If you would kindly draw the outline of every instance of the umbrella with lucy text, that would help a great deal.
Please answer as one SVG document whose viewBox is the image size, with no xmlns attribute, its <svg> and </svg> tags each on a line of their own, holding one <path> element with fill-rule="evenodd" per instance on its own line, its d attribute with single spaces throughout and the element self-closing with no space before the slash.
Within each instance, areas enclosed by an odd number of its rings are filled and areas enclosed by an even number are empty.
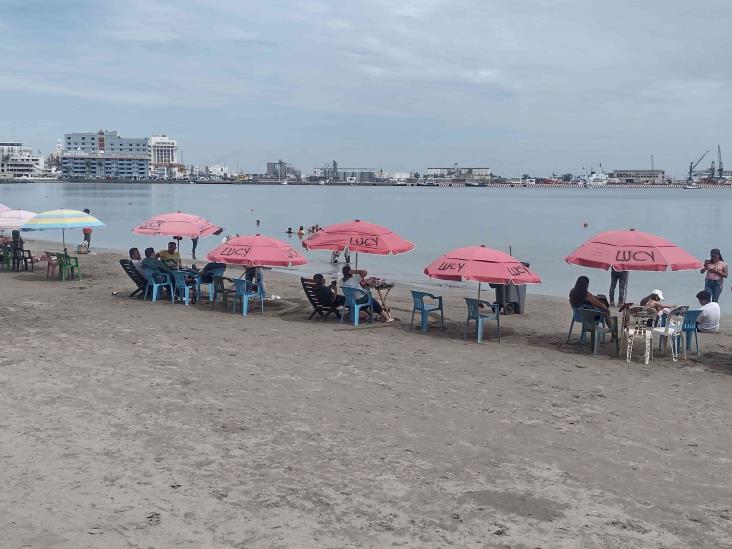
<svg viewBox="0 0 732 549">
<path fill-rule="evenodd" d="M 131 230 L 136 234 L 152 236 L 167 236 L 185 238 L 199 238 L 221 233 L 223 228 L 213 224 L 204 218 L 194 215 L 181 212 L 159 214 L 145 221 Z"/>
<path fill-rule="evenodd" d="M 307 263 L 307 259 L 290 245 L 277 239 L 257 234 L 252 236 L 243 236 L 235 237 L 220 245 L 207 254 L 207 260 L 214 262 L 245 266 L 250 267 L 256 266 L 283 267 L 299 266 Z"/>
<path fill-rule="evenodd" d="M 566 257 L 565 262 L 572 264 L 593 268 L 606 269 L 613 268 L 617 271 L 667 271 L 670 267 L 671 271 L 690 270 L 700 268 L 704 265 L 689 253 L 665 238 L 652 234 L 631 229 L 608 231 L 595 235 Z"/>
<path fill-rule="evenodd" d="M 358 252 L 379 255 L 393 255 L 408 252 L 415 248 L 415 244 L 403 238 L 387 228 L 371 223 L 358 220 L 336 224 L 325 227 L 303 241 L 302 246 L 309 250 L 326 250 L 342 252 L 347 250 L 356 253 L 356 268 L 358 264 Z"/>
<path fill-rule="evenodd" d="M 459 248 L 443 254 L 424 269 L 424 273 L 431 278 L 452 281 L 475 281 L 479 283 L 479 297 L 481 283 L 526 285 L 542 283 L 540 277 L 532 271 L 520 261 L 509 254 L 482 245 Z"/>
</svg>

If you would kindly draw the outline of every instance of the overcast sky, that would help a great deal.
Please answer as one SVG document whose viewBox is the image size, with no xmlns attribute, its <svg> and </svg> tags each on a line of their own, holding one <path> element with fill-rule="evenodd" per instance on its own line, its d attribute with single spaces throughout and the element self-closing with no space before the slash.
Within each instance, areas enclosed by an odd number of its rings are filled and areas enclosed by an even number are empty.
<svg viewBox="0 0 732 549">
<path fill-rule="evenodd" d="M 282 158 L 307 172 L 336 158 L 341 166 L 423 171 L 427 167 L 453 165 L 490 167 L 503 175 L 573 173 L 602 163 L 606 169 L 649 167 L 652 153 L 657 167 L 682 176 L 690 160 L 720 143 L 732 166 L 732 73 L 729 59 L 732 48 L 732 1 L 708 0 L 701 4 L 677 0 L 215 0 L 56 0 L 1 0 L 0 5 L 0 140 L 20 139 L 46 153 L 65 132 L 116 129 L 125 137 L 165 133 L 178 139 L 185 163 L 222 163 L 261 173 L 266 161 Z"/>
</svg>

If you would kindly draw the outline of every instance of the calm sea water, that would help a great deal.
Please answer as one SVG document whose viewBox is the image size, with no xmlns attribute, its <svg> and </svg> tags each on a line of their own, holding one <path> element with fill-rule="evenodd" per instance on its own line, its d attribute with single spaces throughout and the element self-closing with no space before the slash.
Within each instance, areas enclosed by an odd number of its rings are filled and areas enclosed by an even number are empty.
<svg viewBox="0 0 732 549">
<path fill-rule="evenodd" d="M 530 293 L 565 296 L 579 274 L 589 275 L 593 293 L 608 292 L 609 273 L 567 265 L 562 258 L 594 233 L 610 229 L 635 228 L 665 236 L 703 260 L 713 246 L 732 256 L 732 220 L 729 214 L 730 192 L 723 189 L 686 190 L 616 189 L 335 187 L 315 186 L 150 185 L 119 184 L 35 183 L 0 185 L 0 204 L 35 211 L 59 208 L 88 209 L 108 226 L 93 233 L 94 246 L 120 248 L 155 246 L 162 249 L 168 239 L 141 237 L 130 233 L 131 228 L 158 212 L 182 211 L 197 214 L 225 227 L 225 234 L 264 234 L 288 240 L 286 228 L 328 224 L 357 218 L 384 225 L 417 244 L 413 252 L 392 257 L 360 256 L 358 265 L 379 276 L 411 284 L 435 285 L 422 274 L 424 266 L 442 253 L 455 247 L 483 244 L 506 251 L 531 264 L 544 281 L 541 285 L 529 288 Z M 655 288 L 663 289 L 669 302 L 695 303 L 694 294 L 703 287 L 703 276 L 696 272 L 630 273 L 630 298 L 637 300 Z M 311 262 L 303 272 L 336 273 L 328 262 L 329 252 L 303 252 Z M 212 237 L 199 241 L 199 257 L 219 243 L 221 237 Z M 52 231 L 34 237 L 61 241 L 61 233 Z M 82 240 L 81 229 L 66 236 L 74 245 Z M 190 241 L 183 241 L 183 254 L 190 254 Z M 721 305 L 732 299 L 725 287 Z"/>
</svg>

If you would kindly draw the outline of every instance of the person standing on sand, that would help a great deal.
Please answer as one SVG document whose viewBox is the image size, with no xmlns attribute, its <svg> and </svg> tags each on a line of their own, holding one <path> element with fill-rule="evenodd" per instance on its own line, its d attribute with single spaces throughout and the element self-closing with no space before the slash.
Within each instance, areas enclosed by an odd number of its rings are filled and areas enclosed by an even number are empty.
<svg viewBox="0 0 732 549">
<path fill-rule="evenodd" d="M 704 261 L 704 266 L 700 272 L 706 273 L 704 289 L 710 293 L 712 302 L 718 302 L 720 296 L 723 288 L 723 281 L 728 275 L 728 265 L 723 259 L 719 249 L 715 248 L 710 251 L 710 259 Z"/>
<path fill-rule="evenodd" d="M 629 271 L 619 271 L 612 267 L 611 268 L 611 283 L 609 291 L 609 300 L 611 306 L 615 306 L 615 291 L 617 283 L 619 282 L 618 301 L 618 307 L 620 307 L 624 304 L 626 295 L 626 289 L 629 276 Z"/>
<path fill-rule="evenodd" d="M 90 248 L 92 229 L 91 227 L 84 227 L 82 230 L 84 242 L 85 242 L 87 247 L 87 252 Z M 86 208 L 82 211 L 86 214 L 90 214 L 90 209 Z"/>
<path fill-rule="evenodd" d="M 191 239 L 192 241 L 192 259 L 196 259 L 196 251 L 198 243 L 199 238 L 197 237 Z"/>
</svg>

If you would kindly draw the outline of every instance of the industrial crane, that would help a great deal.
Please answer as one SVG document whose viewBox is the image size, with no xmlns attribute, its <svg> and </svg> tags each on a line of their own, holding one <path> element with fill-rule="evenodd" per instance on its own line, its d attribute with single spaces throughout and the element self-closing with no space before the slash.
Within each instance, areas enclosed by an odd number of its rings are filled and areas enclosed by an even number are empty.
<svg viewBox="0 0 732 549">
<path fill-rule="evenodd" d="M 717 168 L 718 178 L 721 182 L 724 178 L 724 174 L 722 158 L 721 153 L 721 148 L 718 144 L 718 163 Z"/>
<path fill-rule="evenodd" d="M 709 150 L 707 150 L 704 154 L 700 156 L 698 160 L 695 162 L 690 162 L 689 172 L 688 174 L 687 183 L 691 185 L 692 184 L 694 183 L 693 176 L 693 171 L 706 156 L 709 152 Z"/>
</svg>

